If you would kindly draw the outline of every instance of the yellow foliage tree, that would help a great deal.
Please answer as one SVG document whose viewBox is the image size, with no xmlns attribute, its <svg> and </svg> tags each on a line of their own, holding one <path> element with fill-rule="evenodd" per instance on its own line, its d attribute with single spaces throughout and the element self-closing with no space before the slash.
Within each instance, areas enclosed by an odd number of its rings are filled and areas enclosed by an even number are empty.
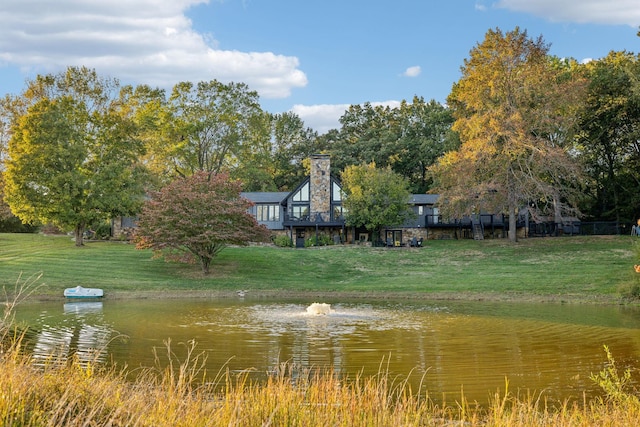
<svg viewBox="0 0 640 427">
<path fill-rule="evenodd" d="M 548 56 L 548 47 L 541 38 L 529 39 L 526 31 L 516 30 L 504 34 L 498 29 L 488 31 L 484 40 L 472 50 L 462 69 L 462 77 L 454 86 L 448 100 L 456 120 L 452 128 L 460 135 L 461 145 L 457 151 L 447 153 L 431 169 L 436 185 L 434 191 L 440 194 L 441 210 L 444 214 L 459 216 L 486 211 L 493 213 L 507 213 L 509 218 L 509 239 L 515 242 L 518 210 L 524 208 L 537 215 L 559 211 L 577 214 L 575 207 L 576 183 L 581 183 L 579 166 L 571 156 L 567 142 L 575 120 L 571 107 L 580 98 L 583 85 L 577 74 L 571 71 L 569 62 L 558 61 Z"/>
</svg>

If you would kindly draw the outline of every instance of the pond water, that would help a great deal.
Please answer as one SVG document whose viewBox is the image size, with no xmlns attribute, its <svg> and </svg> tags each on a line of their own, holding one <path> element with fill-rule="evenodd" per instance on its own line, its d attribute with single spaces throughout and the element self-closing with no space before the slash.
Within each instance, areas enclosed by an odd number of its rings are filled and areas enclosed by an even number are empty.
<svg viewBox="0 0 640 427">
<path fill-rule="evenodd" d="M 234 373 L 252 368 L 250 375 L 260 381 L 287 361 L 302 370 L 331 367 L 344 378 L 386 372 L 397 381 L 406 379 L 416 389 L 423 387 L 435 401 L 459 399 L 463 389 L 466 400 L 486 403 L 493 392 L 504 391 L 506 379 L 512 392 L 527 390 L 560 400 L 595 396 L 600 390 L 589 378 L 590 374 L 602 371 L 606 361 L 603 345 L 608 345 L 620 368 L 630 368 L 636 382 L 640 368 L 640 309 L 636 307 L 482 302 L 402 301 L 317 301 L 329 304 L 320 315 L 306 310 L 315 301 L 280 301 L 240 298 L 236 299 L 162 300 L 107 300 L 100 302 L 55 302 L 22 304 L 16 312 L 17 320 L 30 326 L 29 346 L 38 364 L 54 353 L 68 358 L 74 352 L 82 359 L 95 359 L 127 367 L 132 372 L 138 367 L 156 367 L 155 348 L 161 364 L 167 364 L 165 343 L 169 340 L 175 357 L 184 360 L 189 341 L 197 342 L 196 351 L 206 354 L 207 377 L 211 380 L 227 369 Z"/>
</svg>

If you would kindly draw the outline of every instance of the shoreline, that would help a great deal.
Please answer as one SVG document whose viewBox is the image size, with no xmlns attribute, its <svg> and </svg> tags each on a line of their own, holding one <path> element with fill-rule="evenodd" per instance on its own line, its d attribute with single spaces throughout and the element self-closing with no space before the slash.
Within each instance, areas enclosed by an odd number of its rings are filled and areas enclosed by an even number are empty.
<svg viewBox="0 0 640 427">
<path fill-rule="evenodd" d="M 147 300 L 170 299 L 236 299 L 253 300 L 266 299 L 295 300 L 306 299 L 310 302 L 322 302 L 322 300 L 397 300 L 448 301 L 530 303 L 570 304 L 621 305 L 633 304 L 633 302 L 626 301 L 618 295 L 585 295 L 510 293 L 439 292 L 426 292 L 346 291 L 301 291 L 279 290 L 253 290 L 249 289 L 244 291 L 244 296 L 238 296 L 237 291 L 221 290 L 214 290 L 120 291 L 106 292 L 104 297 L 89 300 L 111 301 L 141 299 Z M 77 301 L 83 300 L 65 298 L 61 295 L 45 294 L 33 294 L 26 298 L 20 300 L 24 302 Z"/>
</svg>

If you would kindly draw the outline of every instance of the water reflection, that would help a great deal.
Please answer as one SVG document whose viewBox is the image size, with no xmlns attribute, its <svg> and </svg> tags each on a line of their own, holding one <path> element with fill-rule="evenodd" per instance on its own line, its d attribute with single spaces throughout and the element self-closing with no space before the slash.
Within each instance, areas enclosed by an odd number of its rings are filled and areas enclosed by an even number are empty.
<svg viewBox="0 0 640 427">
<path fill-rule="evenodd" d="M 341 376 L 376 375 L 382 370 L 399 379 L 407 379 L 416 389 L 422 384 L 436 400 L 445 395 L 449 401 L 458 398 L 463 387 L 466 399 L 485 403 L 491 393 L 504 388 L 506 378 L 512 390 L 532 390 L 556 399 L 581 398 L 583 392 L 592 395 L 599 392 L 588 376 L 602 369 L 606 359 L 602 345 L 608 345 L 621 368 L 630 368 L 636 379 L 640 365 L 640 308 L 532 304 L 381 301 L 373 303 L 329 301 L 332 310 L 325 315 L 309 314 L 307 301 L 272 302 L 244 299 L 234 300 L 107 301 L 93 305 L 32 304 L 19 307 L 18 318 L 27 321 L 38 334 L 34 342 L 34 357 L 41 361 L 55 353 L 68 358 L 75 351 L 81 360 L 112 360 L 119 365 L 152 367 L 156 362 L 152 349 L 163 349 L 168 338 L 173 343 L 171 350 L 178 358 L 186 356 L 186 347 L 178 344 L 194 340 L 207 357 L 208 376 L 212 378 L 225 369 L 237 372 L 253 368 L 252 378 L 262 379 L 288 361 L 301 369 L 323 369 L 330 366 Z M 129 336 L 128 340 L 112 340 L 118 334 Z"/>
<path fill-rule="evenodd" d="M 44 366 L 50 364 L 66 364 L 71 357 L 75 357 L 82 367 L 90 363 L 105 363 L 107 356 L 107 347 L 113 332 L 102 316 L 102 302 L 74 302 L 63 304 L 63 317 L 51 316 L 46 310 L 41 314 L 40 321 L 31 329 L 33 340 L 33 358 L 37 366 Z"/>
</svg>

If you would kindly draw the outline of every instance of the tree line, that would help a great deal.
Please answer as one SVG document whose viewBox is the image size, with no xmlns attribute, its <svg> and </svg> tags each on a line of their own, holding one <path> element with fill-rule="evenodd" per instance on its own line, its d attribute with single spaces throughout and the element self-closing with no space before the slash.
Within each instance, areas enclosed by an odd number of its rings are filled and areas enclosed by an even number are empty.
<svg viewBox="0 0 640 427">
<path fill-rule="evenodd" d="M 308 173 L 308 158 L 315 153 L 331 154 L 333 173 L 338 177 L 351 167 L 384 169 L 401 177 L 410 193 L 440 193 L 441 212 L 452 217 L 483 211 L 507 214 L 512 222 L 524 209 L 536 219 L 557 221 L 566 215 L 599 220 L 633 221 L 640 213 L 640 63 L 638 54 L 612 51 L 607 57 L 584 64 L 551 56 L 543 37 L 532 38 L 518 27 L 512 31 L 488 30 L 483 41 L 474 46 L 461 67 L 461 75 L 444 104 L 417 96 L 395 108 L 366 104 L 350 106 L 340 119 L 340 127 L 321 134 L 306 126 L 298 116 L 290 112 L 274 114 L 262 110 L 257 93 L 243 83 L 179 82 L 169 92 L 146 85 L 128 86 L 85 67 L 70 67 L 62 73 L 36 76 L 19 95 L 5 95 L 0 102 L 0 196 L 0 215 L 5 219 L 15 215 L 24 223 L 50 222 L 74 229 L 79 241 L 85 228 L 112 216 L 139 214 L 146 192 L 162 189 L 175 180 L 203 172 L 241 182 L 243 191 L 291 191 Z"/>
</svg>

